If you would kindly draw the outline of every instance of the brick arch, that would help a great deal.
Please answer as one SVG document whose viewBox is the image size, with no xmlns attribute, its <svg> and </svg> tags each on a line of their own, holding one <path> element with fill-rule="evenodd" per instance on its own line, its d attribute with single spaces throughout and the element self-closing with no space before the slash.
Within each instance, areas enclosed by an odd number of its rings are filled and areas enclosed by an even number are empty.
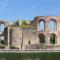
<svg viewBox="0 0 60 60">
<path fill-rule="evenodd" d="M 43 31 L 45 31 L 45 20 L 44 19 L 40 19 L 39 22 L 39 28 L 41 31 L 40 27 L 43 25 Z M 40 24 L 43 22 L 43 23 L 41 26 Z"/>
<path fill-rule="evenodd" d="M 39 43 L 41 43 L 45 44 L 45 35 L 43 33 L 39 33 L 41 34 L 38 34 L 39 39 Z"/>
<path fill-rule="evenodd" d="M 38 16 L 34 18 L 33 24 L 35 24 L 37 31 L 40 31 L 39 26 L 38 26 L 41 21 L 45 22 L 44 23 L 44 28 L 45 26 L 44 31 L 46 30 L 46 23 L 49 23 L 49 19 L 52 17 L 48 16 Z"/>
<path fill-rule="evenodd" d="M 55 22 L 56 24 L 57 22 L 58 21 L 54 18 L 50 18 L 49 21 L 50 23 L 51 20 Z"/>
<path fill-rule="evenodd" d="M 3 36 L 4 36 L 4 28 L 8 26 L 9 24 L 9 22 L 1 20 L 0 20 L 0 29 L 2 29 L 0 32 L 0 37 Z M 3 23 L 3 26 L 1 26 L 2 25 Z"/>
<path fill-rule="evenodd" d="M 43 21 L 44 23 L 45 21 L 45 19 L 39 19 L 39 22 Z"/>
<path fill-rule="evenodd" d="M 42 21 L 43 21 L 44 25 L 44 32 L 45 30 L 45 26 L 46 20 L 43 18 L 37 18 L 37 21 L 36 19 L 37 22 L 36 21 L 37 26 L 39 29 L 36 29 L 40 31 L 40 28 L 39 26 Z"/>
<path fill-rule="evenodd" d="M 57 35 L 55 33 L 51 33 L 50 36 L 50 43 L 52 44 L 56 44 L 57 40 Z"/>
<path fill-rule="evenodd" d="M 38 16 L 34 18 L 34 22 L 38 23 L 39 22 L 42 20 L 44 20 L 45 23 L 47 16 Z"/>
<path fill-rule="evenodd" d="M 9 22 L 8 21 L 0 20 L 0 25 L 3 24 L 6 26 L 10 25 L 9 24 Z"/>
<path fill-rule="evenodd" d="M 0 25 L 3 24 L 5 25 L 6 24 L 2 21 L 0 21 Z"/>
<path fill-rule="evenodd" d="M 49 21 L 49 25 L 50 25 L 50 22 L 53 21 L 54 23 L 54 31 L 58 30 L 57 29 L 57 20 L 53 18 L 52 17 Z M 49 27 L 50 27 L 51 26 L 49 26 Z"/>
</svg>

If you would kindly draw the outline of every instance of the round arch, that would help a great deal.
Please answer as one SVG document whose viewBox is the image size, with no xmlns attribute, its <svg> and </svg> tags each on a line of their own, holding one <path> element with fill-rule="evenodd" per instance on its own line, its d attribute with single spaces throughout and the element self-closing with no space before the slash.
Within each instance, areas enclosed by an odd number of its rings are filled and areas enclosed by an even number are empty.
<svg viewBox="0 0 60 60">
<path fill-rule="evenodd" d="M 45 44 L 45 35 L 42 33 L 41 33 L 38 35 L 39 39 L 39 43 L 41 43 Z"/>
<path fill-rule="evenodd" d="M 3 24 L 6 26 L 10 25 L 10 23 L 8 21 L 0 20 L 0 25 Z"/>
<path fill-rule="evenodd" d="M 57 30 L 57 23 L 55 19 L 50 19 L 49 23 L 50 21 L 49 25 L 50 27 L 50 31 L 54 31 L 53 32 Z"/>
<path fill-rule="evenodd" d="M 40 19 L 38 23 L 38 25 L 39 31 L 45 31 L 45 20 L 44 19 Z"/>
<path fill-rule="evenodd" d="M 6 27 L 10 25 L 8 21 L 2 20 L 0 20 L 0 31 L 1 33 L 4 29 Z"/>
<path fill-rule="evenodd" d="M 0 34 L 3 34 L 4 30 L 4 28 L 10 25 L 8 21 L 2 20 L 0 20 Z"/>
<path fill-rule="evenodd" d="M 50 44 L 56 44 L 57 39 L 57 35 L 55 33 L 51 33 L 50 36 Z"/>
</svg>

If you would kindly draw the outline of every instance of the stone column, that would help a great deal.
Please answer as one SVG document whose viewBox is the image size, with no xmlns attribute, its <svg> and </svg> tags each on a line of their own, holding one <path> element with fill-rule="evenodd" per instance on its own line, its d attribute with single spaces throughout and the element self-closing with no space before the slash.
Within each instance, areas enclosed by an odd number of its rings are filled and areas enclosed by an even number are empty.
<svg viewBox="0 0 60 60">
<path fill-rule="evenodd" d="M 10 47 L 10 27 L 8 27 L 8 50 Z"/>
<path fill-rule="evenodd" d="M 49 29 L 49 21 L 46 21 L 45 24 L 45 33 L 46 39 L 45 37 L 46 43 L 46 45 L 50 45 L 50 40 Z"/>
<path fill-rule="evenodd" d="M 45 39 L 46 45 L 50 45 L 50 36 L 47 34 L 45 37 Z"/>
<path fill-rule="evenodd" d="M 60 45 L 60 20 L 57 20 L 57 31 L 56 29 L 57 35 L 57 39 L 56 44 L 59 45 Z"/>
<path fill-rule="evenodd" d="M 37 26 L 37 31 L 40 31 L 40 26 L 38 21 Z"/>
</svg>

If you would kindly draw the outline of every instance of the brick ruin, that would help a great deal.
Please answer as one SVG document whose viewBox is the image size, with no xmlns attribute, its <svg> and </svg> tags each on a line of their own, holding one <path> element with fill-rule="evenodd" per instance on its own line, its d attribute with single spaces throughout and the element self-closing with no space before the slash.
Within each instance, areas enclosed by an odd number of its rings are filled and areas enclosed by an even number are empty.
<svg viewBox="0 0 60 60">
<path fill-rule="evenodd" d="M 17 49 L 21 50 L 30 49 L 54 49 L 58 50 L 56 49 L 60 50 L 60 17 L 58 16 L 39 16 L 35 17 L 32 21 L 31 20 L 29 25 L 34 27 L 35 28 L 27 27 L 29 28 L 18 27 L 19 23 L 17 26 L 17 27 L 10 24 L 11 23 L 6 23 L 5 21 L 1 22 L 3 21 L 0 21 L 0 24 L 4 24 L 6 27 L 4 29 L 4 37 L 6 48 L 4 49 Z M 54 25 L 55 25 L 54 27 L 54 31 L 51 31 L 50 29 L 50 25 L 49 25 L 51 20 L 54 21 Z M 43 21 L 44 23 L 44 30 L 40 30 L 40 22 Z M 14 27 L 11 27 L 12 26 Z"/>
</svg>

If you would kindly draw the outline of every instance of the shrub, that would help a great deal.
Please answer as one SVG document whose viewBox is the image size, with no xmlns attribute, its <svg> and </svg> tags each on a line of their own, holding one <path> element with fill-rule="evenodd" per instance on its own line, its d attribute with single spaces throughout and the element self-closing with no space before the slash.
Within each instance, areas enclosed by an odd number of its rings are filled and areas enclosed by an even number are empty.
<svg viewBox="0 0 60 60">
<path fill-rule="evenodd" d="M 5 48 L 5 45 L 1 44 L 0 43 L 0 48 L 3 49 Z"/>
<path fill-rule="evenodd" d="M 19 48 L 14 46 L 10 46 L 10 49 L 19 49 Z"/>
</svg>

